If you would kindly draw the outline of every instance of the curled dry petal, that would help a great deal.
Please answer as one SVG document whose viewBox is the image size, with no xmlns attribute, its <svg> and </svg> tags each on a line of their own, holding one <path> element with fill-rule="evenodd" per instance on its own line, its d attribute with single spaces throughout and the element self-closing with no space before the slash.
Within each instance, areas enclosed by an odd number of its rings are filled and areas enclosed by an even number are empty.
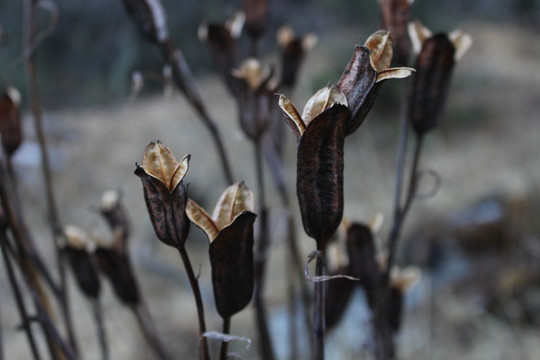
<svg viewBox="0 0 540 360">
<path fill-rule="evenodd" d="M 320 114 L 329 108 L 337 104 L 347 106 L 347 99 L 343 92 L 337 88 L 333 86 L 328 86 L 320 90 L 309 99 L 303 110 L 302 118 L 307 127 L 312 120 Z"/>
<path fill-rule="evenodd" d="M 297 141 L 298 142 L 305 131 L 306 125 L 302 119 L 302 118 L 298 111 L 291 101 L 286 97 L 280 94 L 278 103 L 281 108 L 286 114 L 286 120 L 288 124 L 293 131 L 294 134 Z"/>
<path fill-rule="evenodd" d="M 390 68 L 379 73 L 376 81 L 377 83 L 384 80 L 390 79 L 405 78 L 410 76 L 415 70 L 416 69 L 405 67 L 401 67 L 397 68 Z"/>
<path fill-rule="evenodd" d="M 366 41 L 365 46 L 371 50 L 370 58 L 371 64 L 374 69 L 378 72 L 380 72 L 389 68 L 392 60 L 393 54 L 393 38 L 391 33 L 387 30 L 378 30 L 369 37 Z"/>
<path fill-rule="evenodd" d="M 221 196 L 216 205 L 212 217 L 218 229 L 222 229 L 233 221 L 238 215 L 244 211 L 254 211 L 254 205 L 253 194 L 243 182 L 238 182 L 228 187 Z"/>
<path fill-rule="evenodd" d="M 415 21 L 408 24 L 408 29 L 409 35 L 411 39 L 412 44 L 414 53 L 419 54 L 425 41 L 433 35 L 432 32 L 419 21 Z"/>
<path fill-rule="evenodd" d="M 218 312 L 223 318 L 227 318 L 242 310 L 250 301 L 253 293 L 254 285 L 253 246 L 254 241 L 253 234 L 253 225 L 256 215 L 250 211 L 242 211 L 230 225 L 221 230 L 216 239 L 210 245 L 209 252 L 212 269 L 212 280 L 215 297 L 215 301 Z"/>
<path fill-rule="evenodd" d="M 449 34 L 449 37 L 453 44 L 455 48 L 456 52 L 454 57 L 455 61 L 459 61 L 472 45 L 473 41 L 471 36 L 467 33 L 466 33 L 459 29 L 457 29 Z"/>
<path fill-rule="evenodd" d="M 186 213 L 189 219 L 198 227 L 205 232 L 210 242 L 213 242 L 219 233 L 219 229 L 211 217 L 205 210 L 192 200 L 190 198 L 187 203 L 186 209 Z"/>
<path fill-rule="evenodd" d="M 169 148 L 158 140 L 150 143 L 144 151 L 142 166 L 148 174 L 161 181 L 171 193 L 186 175 L 189 165 L 190 155 L 186 155 L 180 162 L 177 161 Z"/>
</svg>

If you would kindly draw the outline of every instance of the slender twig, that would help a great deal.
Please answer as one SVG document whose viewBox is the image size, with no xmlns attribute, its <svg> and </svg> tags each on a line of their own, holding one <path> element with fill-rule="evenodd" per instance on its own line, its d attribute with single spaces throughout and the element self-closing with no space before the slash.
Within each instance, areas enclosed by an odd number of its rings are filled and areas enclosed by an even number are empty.
<svg viewBox="0 0 540 360">
<path fill-rule="evenodd" d="M 1 250 L 8 277 L 21 319 L 23 327 L 27 336 L 31 351 L 34 359 L 39 360 L 41 359 L 30 325 L 31 325 L 29 316 L 18 284 L 16 279 L 11 261 L 7 249 L 7 238 L 4 231 L 0 231 L 0 242 Z M 0 353 L 0 358 L 3 358 L 2 353 Z"/>
<path fill-rule="evenodd" d="M 97 298 L 92 300 L 92 304 L 94 317 L 97 329 L 96 330 L 100 348 L 101 356 L 102 360 L 109 360 L 109 350 L 107 338 L 103 318 L 103 309 L 100 302 L 99 298 Z"/>
<path fill-rule="evenodd" d="M 227 335 L 230 333 L 231 317 L 225 317 L 223 320 L 223 329 L 222 333 Z M 227 359 L 228 345 L 228 341 L 223 341 L 221 346 L 220 359 L 221 360 L 225 360 Z"/>
<path fill-rule="evenodd" d="M 205 360 L 210 360 L 209 354 L 207 340 L 203 335 L 206 331 L 205 319 L 204 314 L 204 308 L 201 294 L 197 278 L 194 273 L 189 257 L 184 246 L 182 245 L 178 247 L 178 249 L 183 263 L 195 298 L 197 309 L 198 318 L 199 326 L 199 337 L 200 355 L 200 359 Z"/>
<path fill-rule="evenodd" d="M 255 150 L 256 174 L 258 193 L 259 214 L 258 216 L 259 236 L 255 260 L 255 281 L 254 302 L 256 313 L 256 318 L 259 340 L 261 344 L 259 348 L 262 360 L 271 360 L 275 359 L 274 352 L 269 331 L 266 309 L 263 298 L 267 256 L 269 245 L 268 222 L 268 214 L 266 204 L 264 185 L 262 150 L 262 141 L 254 142 Z"/>
<path fill-rule="evenodd" d="M 149 345 L 158 357 L 162 360 L 172 360 L 173 358 L 169 353 L 162 342 L 161 338 L 159 337 L 157 329 L 154 322 L 144 301 L 142 299 L 138 304 L 130 307 L 134 314 L 146 340 Z"/>
<path fill-rule="evenodd" d="M 324 342 L 326 322 L 325 316 L 326 286 L 326 281 L 315 282 L 314 312 L 313 310 L 313 335 L 315 342 L 314 360 L 324 360 Z M 325 252 L 323 248 L 318 248 L 318 251 L 316 263 L 316 276 L 326 276 L 326 267 Z M 321 242 L 318 242 L 319 245 Z"/>
<path fill-rule="evenodd" d="M 69 309 L 69 300 L 66 285 L 67 281 L 66 276 L 65 264 L 62 253 L 59 247 L 58 240 L 63 236 L 59 219 L 52 182 L 49 160 L 48 149 L 45 134 L 43 129 L 42 110 L 41 103 L 37 80 L 37 70 L 35 65 L 37 24 L 37 10 L 40 2 L 36 0 L 26 0 L 26 35 L 25 48 L 34 50 L 26 56 L 26 68 L 28 79 L 34 122 L 42 156 L 41 162 L 48 208 L 49 220 L 55 246 L 57 266 L 60 279 L 59 288 L 60 292 L 60 307 L 64 322 L 67 332 L 69 341 L 75 353 L 78 352 L 72 319 Z"/>
</svg>

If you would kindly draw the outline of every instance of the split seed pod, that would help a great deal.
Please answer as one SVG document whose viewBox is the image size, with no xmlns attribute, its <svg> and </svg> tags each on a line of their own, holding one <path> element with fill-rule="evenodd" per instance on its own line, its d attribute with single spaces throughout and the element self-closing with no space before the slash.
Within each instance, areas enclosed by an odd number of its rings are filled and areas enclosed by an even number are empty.
<svg viewBox="0 0 540 360">
<path fill-rule="evenodd" d="M 289 99 L 282 95 L 279 99 L 279 105 L 286 114 L 286 119 L 298 142 L 297 161 L 297 195 L 300 207 L 304 228 L 307 234 L 316 240 L 319 249 L 325 249 L 327 240 L 334 234 L 342 219 L 343 213 L 343 165 L 344 129 L 349 116 L 346 97 L 342 92 L 334 87 L 327 87 L 320 90 L 308 101 L 301 116 Z"/>
<path fill-rule="evenodd" d="M 278 29 L 277 37 L 277 41 L 281 49 L 281 72 L 280 85 L 287 87 L 291 87 L 295 86 L 298 70 L 303 60 L 305 53 L 307 52 L 315 46 L 318 40 L 317 36 L 313 34 L 309 34 L 303 37 L 298 37 L 290 26 L 283 26 Z"/>
<path fill-rule="evenodd" d="M 167 41 L 169 36 L 168 34 L 167 23 L 165 12 L 161 3 L 159 0 L 122 0 L 125 8 L 132 19 L 136 24 L 140 32 L 150 41 L 156 43 L 163 43 Z"/>
<path fill-rule="evenodd" d="M 159 141 L 149 143 L 145 150 L 142 165 L 137 167 L 134 173 L 142 179 L 144 195 L 149 215 L 156 234 L 163 243 L 175 247 L 184 246 L 189 230 L 189 221 L 185 213 L 187 198 L 186 191 L 183 180 L 188 170 L 190 155 L 186 155 L 180 162 L 176 160 L 170 149 Z"/>
<path fill-rule="evenodd" d="M 393 35 L 395 42 L 394 50 L 395 54 L 395 61 L 402 66 L 408 64 L 409 56 L 410 42 L 407 29 L 411 16 L 411 6 L 414 0 L 379 0 L 381 10 L 383 26 L 384 29 L 390 29 Z"/>
<path fill-rule="evenodd" d="M 63 249 L 75 276 L 78 285 L 81 291 L 89 298 L 95 299 L 99 296 L 100 290 L 100 282 L 96 266 L 93 258 L 93 253 L 95 246 L 84 231 L 72 225 L 69 225 L 64 228 L 64 234 L 66 239 L 66 243 Z"/>
<path fill-rule="evenodd" d="M 380 86 L 384 80 L 396 78 L 404 78 L 410 76 L 414 69 L 404 67 L 390 68 L 393 55 L 393 39 L 390 31 L 379 30 L 371 35 L 367 40 L 364 46 L 356 45 L 355 52 L 351 60 L 345 69 L 337 84 L 337 88 L 345 94 L 351 112 L 351 116 L 345 127 L 345 134 L 350 135 L 360 126 L 371 109 L 377 96 Z"/>
<path fill-rule="evenodd" d="M 247 306 L 251 299 L 254 287 L 253 242 L 254 244 L 253 226 L 256 216 L 253 212 L 254 205 L 252 193 L 244 183 L 240 182 L 228 187 L 222 195 L 215 208 L 212 216 L 205 212 L 200 206 L 190 199 L 186 209 L 189 219 L 207 234 L 210 244 L 209 253 L 212 270 L 212 279 L 216 306 L 219 314 L 225 319 L 230 317 Z"/>
<path fill-rule="evenodd" d="M 409 31 L 413 45 L 418 54 L 416 62 L 417 73 L 413 85 L 409 110 L 409 118 L 415 132 L 419 137 L 437 126 L 445 104 L 452 71 L 455 64 L 473 43 L 469 35 L 457 30 L 449 35 L 442 33 L 432 35 L 430 30 L 426 28 L 419 22 L 409 24 Z"/>
<path fill-rule="evenodd" d="M 11 86 L 7 86 L 4 92 L 0 99 L 0 130 L 3 149 L 8 156 L 11 156 L 22 143 L 22 136 L 20 120 L 20 110 L 19 110 L 21 99 L 19 91 Z"/>
</svg>

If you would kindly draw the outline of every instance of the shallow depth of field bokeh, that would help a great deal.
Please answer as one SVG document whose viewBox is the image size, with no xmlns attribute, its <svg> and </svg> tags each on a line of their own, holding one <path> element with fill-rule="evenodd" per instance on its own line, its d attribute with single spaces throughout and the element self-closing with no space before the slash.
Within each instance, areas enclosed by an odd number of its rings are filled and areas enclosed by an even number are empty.
<svg viewBox="0 0 540 360">
<path fill-rule="evenodd" d="M 435 171 L 441 182 L 435 194 L 415 202 L 406 224 L 399 254 L 399 264 L 420 266 L 423 272 L 421 282 L 408 294 L 398 349 L 401 359 L 536 359 L 540 351 L 540 154 L 538 114 L 540 110 L 540 43 L 537 38 L 540 27 L 540 0 L 480 2 L 416 0 L 412 14 L 435 31 L 466 30 L 474 39 L 473 47 L 456 66 L 441 126 L 427 138 L 421 168 Z M 146 211 L 140 181 L 133 173 L 148 142 L 158 139 L 168 145 L 179 159 L 189 152 L 192 156 L 187 179 L 190 195 L 209 210 L 225 188 L 215 151 L 207 132 L 179 92 L 163 95 L 163 84 L 147 78 L 144 89 L 136 98 L 130 97 L 132 72 L 161 73 L 160 53 L 141 38 L 118 1 L 57 1 L 59 21 L 56 31 L 39 45 L 37 64 L 56 192 L 62 223 L 78 225 L 97 237 L 111 236 L 96 211 L 102 192 L 113 188 L 121 191 L 133 228 L 129 248 L 149 307 L 170 351 L 182 359 L 197 358 L 197 321 L 194 302 L 178 253 L 158 242 Z M 301 33 L 314 32 L 320 37 L 317 45 L 305 58 L 297 88 L 287 96 L 302 105 L 320 87 L 337 81 L 355 47 L 381 26 L 377 1 L 297 1 L 292 4 L 281 0 L 272 3 L 271 28 L 263 39 L 263 59 L 269 63 L 276 62 L 274 34 L 278 26 L 287 22 Z M 386 84 L 365 123 L 347 141 L 345 151 L 345 217 L 363 222 L 380 212 L 387 217 L 380 234 L 387 233 L 392 207 L 401 82 Z M 241 6 L 241 1 L 164 1 L 173 39 L 193 68 L 202 95 L 219 125 L 237 178 L 255 190 L 253 147 L 238 128 L 236 105 L 213 70 L 209 49 L 197 39 L 197 28 L 202 21 L 223 20 Z M 13 158 L 24 212 L 39 248 L 53 267 L 54 255 L 48 230 L 39 152 L 30 112 L 24 68 L 21 58 L 22 5 L 17 0 L 1 0 L 0 5 L 0 86 L 15 84 L 22 92 L 25 142 Z M 277 355 L 283 359 L 287 353 L 285 250 L 283 235 L 284 220 L 271 181 L 267 181 L 271 210 L 272 243 L 266 296 Z M 119 305 L 107 283 L 103 296 L 106 324 L 113 359 L 148 359 L 152 357 L 130 313 Z M 327 359 L 356 359 L 367 352 L 363 345 L 369 322 L 361 292 L 357 292 L 340 327 L 328 335 Z M 5 359 L 26 359 L 30 356 L 5 274 L 0 271 L 0 316 Z M 193 225 L 187 246 L 200 279 L 209 330 L 221 329 L 221 321 L 214 308 L 206 237 Z M 99 359 L 89 304 L 70 281 L 70 295 L 83 359 Z M 296 150 L 294 136 L 286 131 L 286 175 L 289 192 L 294 195 Z M 232 334 L 253 338 L 253 309 L 249 307 L 233 320 Z M 242 342 L 230 345 L 243 359 L 256 358 L 256 340 L 249 350 Z M 314 242 L 298 229 L 304 258 L 314 247 Z M 425 192 L 435 185 L 425 182 Z"/>
</svg>

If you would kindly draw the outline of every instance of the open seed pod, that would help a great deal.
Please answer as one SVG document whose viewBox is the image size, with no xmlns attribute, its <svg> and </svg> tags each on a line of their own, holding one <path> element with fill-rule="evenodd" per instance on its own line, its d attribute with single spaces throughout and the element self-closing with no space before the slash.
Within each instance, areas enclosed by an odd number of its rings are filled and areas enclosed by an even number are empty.
<svg viewBox="0 0 540 360">
<path fill-rule="evenodd" d="M 337 84 L 337 88 L 345 94 L 351 114 L 351 116 L 345 127 L 345 134 L 350 135 L 360 126 L 371 109 L 377 96 L 379 88 L 384 80 L 395 78 L 404 78 L 409 76 L 414 69 L 402 67 L 394 68 L 390 68 L 393 55 L 393 39 L 390 31 L 379 30 L 371 35 L 366 41 L 364 46 L 355 46 L 355 52 L 351 60 L 345 69 Z"/>
<path fill-rule="evenodd" d="M 20 120 L 20 107 L 21 97 L 19 91 L 12 86 L 8 86 L 0 98 L 0 132 L 3 148 L 6 154 L 10 156 L 15 152 L 22 142 L 22 134 Z"/>
<path fill-rule="evenodd" d="M 244 183 L 240 182 L 228 187 L 222 195 L 215 208 L 212 216 L 208 215 L 200 206 L 190 199 L 187 206 L 187 214 L 190 220 L 205 232 L 210 242 L 209 255 L 212 268 L 212 279 L 216 306 L 219 314 L 224 318 L 228 318 L 245 308 L 250 301 L 253 293 L 254 285 L 253 247 L 254 240 L 253 227 L 256 216 L 253 212 L 253 195 Z"/>
<path fill-rule="evenodd" d="M 347 100 L 342 92 L 333 87 L 327 87 L 320 90 L 308 101 L 301 117 L 291 102 L 285 97 L 281 95 L 279 101 L 279 105 L 286 114 L 286 119 L 298 141 L 297 162 L 297 195 L 300 207 L 305 232 L 317 241 L 318 249 L 325 249 L 327 240 L 334 234 L 342 219 L 343 213 L 343 164 L 344 128 L 349 116 Z"/>
<path fill-rule="evenodd" d="M 96 299 L 100 293 L 100 281 L 95 263 L 92 257 L 95 246 L 84 231 L 72 225 L 69 225 L 64 228 L 64 234 L 66 243 L 63 249 L 75 276 L 78 285 L 81 291 L 89 298 Z"/>
<path fill-rule="evenodd" d="M 280 85 L 287 87 L 292 87 L 295 85 L 299 68 L 303 60 L 306 53 L 315 46 L 318 40 L 317 36 L 313 34 L 308 34 L 302 37 L 296 35 L 292 28 L 288 26 L 283 26 L 278 29 L 277 40 L 281 50 L 281 70 Z"/>
<path fill-rule="evenodd" d="M 149 143 L 144 153 L 142 166 L 137 166 L 135 174 L 142 179 L 145 200 L 152 224 L 159 239 L 165 244 L 176 247 L 184 245 L 189 231 L 189 221 L 185 213 L 187 197 L 183 180 L 188 170 L 190 155 L 186 155 L 180 162 L 176 160 L 170 149 L 159 141 Z"/>
<path fill-rule="evenodd" d="M 436 127 L 440 119 L 446 100 L 452 72 L 456 61 L 460 59 L 472 44 L 471 36 L 460 31 L 456 31 L 450 34 L 440 33 L 434 35 L 419 22 L 409 24 L 409 31 L 415 50 L 419 52 L 417 57 L 416 64 L 417 73 L 414 80 L 409 110 L 409 119 L 416 134 L 420 136 Z"/>
<path fill-rule="evenodd" d="M 168 36 L 167 22 L 164 10 L 160 0 L 122 0 L 125 8 L 128 13 L 137 26 L 140 32 L 150 41 L 158 43 L 163 43 L 168 40 L 169 34 Z"/>
</svg>

